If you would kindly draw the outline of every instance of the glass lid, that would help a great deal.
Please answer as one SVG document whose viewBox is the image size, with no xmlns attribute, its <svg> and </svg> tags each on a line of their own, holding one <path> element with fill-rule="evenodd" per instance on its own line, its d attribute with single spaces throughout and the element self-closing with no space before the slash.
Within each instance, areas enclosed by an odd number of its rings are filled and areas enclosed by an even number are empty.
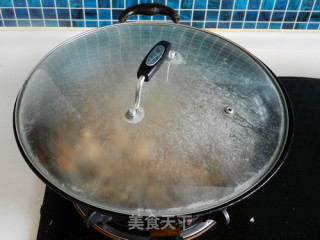
<svg viewBox="0 0 320 240">
<path fill-rule="evenodd" d="M 147 215 L 151 213 L 158 215 L 170 214 L 177 215 L 193 213 L 221 206 L 244 194 L 262 180 L 271 170 L 279 159 L 287 139 L 288 123 L 287 106 L 283 95 L 276 81 L 266 68 L 247 52 L 234 44 L 216 35 L 197 29 L 175 24 L 149 23 L 115 25 L 95 30 L 71 39 L 54 50 L 40 62 L 26 81 L 18 97 L 15 112 L 15 123 L 18 140 L 28 160 L 41 175 L 58 189 L 72 197 L 97 208 L 120 213 Z M 140 104 L 143 117 L 139 122 L 129 122 L 125 115 L 134 102 L 136 86 L 138 82 L 137 73 L 140 64 L 152 47 L 162 40 L 171 42 L 171 52 L 149 82 L 144 82 Z"/>
</svg>

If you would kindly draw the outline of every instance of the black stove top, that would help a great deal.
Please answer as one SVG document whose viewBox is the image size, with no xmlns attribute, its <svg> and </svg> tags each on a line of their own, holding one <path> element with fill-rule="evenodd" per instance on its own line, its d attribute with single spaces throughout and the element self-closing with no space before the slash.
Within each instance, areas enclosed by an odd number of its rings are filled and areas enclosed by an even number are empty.
<svg viewBox="0 0 320 240">
<path fill-rule="evenodd" d="M 208 239 L 221 239 L 225 240 L 234 239 L 258 240 L 265 239 L 305 239 L 309 240 L 320 239 L 320 79 L 279 77 L 291 99 L 295 115 L 295 123 L 294 140 L 288 157 L 282 167 L 266 185 L 246 199 L 228 208 L 231 222 L 227 227 L 216 226 L 196 239 Z M 41 216 L 37 240 L 104 240 L 109 239 L 94 229 L 85 227 L 83 220 L 74 207 L 72 203 L 64 199 L 49 189 L 46 189 L 43 205 L 41 209 Z"/>
</svg>

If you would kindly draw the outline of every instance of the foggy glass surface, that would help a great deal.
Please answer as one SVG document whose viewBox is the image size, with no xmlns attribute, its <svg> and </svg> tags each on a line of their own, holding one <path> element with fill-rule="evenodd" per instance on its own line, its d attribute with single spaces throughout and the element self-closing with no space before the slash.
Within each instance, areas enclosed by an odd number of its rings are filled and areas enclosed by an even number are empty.
<svg viewBox="0 0 320 240">
<path fill-rule="evenodd" d="M 173 214 L 178 215 L 201 211 L 221 205 L 241 195 L 258 183 L 270 170 L 278 160 L 286 140 L 288 124 L 286 105 L 278 85 L 260 64 L 240 48 L 218 36 L 180 25 L 168 24 L 140 24 L 117 25 L 92 31 L 65 43 L 49 54 L 37 67 L 26 82 L 18 99 L 16 114 L 16 123 L 19 139 L 26 154 L 37 170 L 59 189 L 84 202 L 103 209 L 130 214 Z M 126 121 L 124 115 L 133 103 L 139 65 L 147 53 L 160 40 L 169 41 L 172 45 L 171 49 L 181 56 L 180 61 L 165 62 L 151 80 L 143 85 L 141 104 L 145 113 L 144 120 L 134 125 Z M 232 108 L 232 115 L 225 112 L 226 106 Z"/>
</svg>

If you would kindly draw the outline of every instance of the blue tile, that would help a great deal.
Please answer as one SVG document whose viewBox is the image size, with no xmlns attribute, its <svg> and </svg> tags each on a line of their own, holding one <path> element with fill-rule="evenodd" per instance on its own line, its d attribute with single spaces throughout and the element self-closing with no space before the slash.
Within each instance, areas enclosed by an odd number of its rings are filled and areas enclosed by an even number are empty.
<svg viewBox="0 0 320 240">
<path fill-rule="evenodd" d="M 259 29 L 268 29 L 268 25 L 270 24 L 266 23 L 257 23 L 257 24 L 256 28 Z"/>
<path fill-rule="evenodd" d="M 183 9 L 191 9 L 192 8 L 192 4 L 193 0 L 181 0 L 180 8 Z"/>
<path fill-rule="evenodd" d="M 269 29 L 280 29 L 281 27 L 281 23 L 270 23 Z"/>
<path fill-rule="evenodd" d="M 96 2 L 98 1 L 94 0 L 84 0 L 84 7 L 87 8 L 96 8 L 97 7 Z"/>
<path fill-rule="evenodd" d="M 220 0 L 208 0 L 208 9 L 219 9 L 220 5 Z"/>
<path fill-rule="evenodd" d="M 285 18 L 284 21 L 287 22 L 295 22 L 297 16 L 297 12 L 286 12 Z"/>
<path fill-rule="evenodd" d="M 120 15 L 123 11 L 124 10 L 112 10 L 112 14 L 113 20 L 118 20 L 118 19 Z M 132 19 L 131 17 L 130 19 Z"/>
<path fill-rule="evenodd" d="M 41 9 L 35 8 L 29 8 L 30 18 L 33 19 L 41 19 L 43 18 L 42 14 Z"/>
<path fill-rule="evenodd" d="M 57 20 L 45 20 L 45 26 L 48 27 L 58 27 L 58 25 Z"/>
<path fill-rule="evenodd" d="M 308 30 L 317 30 L 319 27 L 319 23 L 315 24 L 313 23 L 309 23 L 307 27 Z"/>
<path fill-rule="evenodd" d="M 221 7 L 221 9 L 232 9 L 233 7 L 234 0 L 222 0 Z"/>
<path fill-rule="evenodd" d="M 14 12 L 12 8 L 2 8 L 1 10 L 3 19 L 15 19 Z"/>
<path fill-rule="evenodd" d="M 204 20 L 205 15 L 205 11 L 194 11 L 193 16 L 193 20 L 196 21 L 200 21 Z"/>
<path fill-rule="evenodd" d="M 127 8 L 138 4 L 138 0 L 126 0 L 126 6 Z M 98 1 L 101 2 L 101 0 Z"/>
<path fill-rule="evenodd" d="M 272 18 L 271 21 L 276 21 L 277 22 L 282 21 L 282 20 L 284 16 L 284 12 L 280 11 L 276 12 L 273 12 Z"/>
<path fill-rule="evenodd" d="M 111 19 L 110 10 L 108 9 L 99 9 L 99 18 L 102 19 L 110 20 Z"/>
<path fill-rule="evenodd" d="M 195 0 L 194 5 L 194 9 L 206 9 L 206 2 L 208 1 L 204 0 Z"/>
<path fill-rule="evenodd" d="M 247 12 L 245 20 L 248 21 L 256 21 L 258 16 L 258 11 L 247 11 Z"/>
<path fill-rule="evenodd" d="M 226 29 L 230 27 L 230 22 L 219 22 L 218 24 L 218 28 Z"/>
<path fill-rule="evenodd" d="M 299 8 L 301 0 L 289 0 L 288 9 L 289 10 L 299 10 Z"/>
<path fill-rule="evenodd" d="M 309 20 L 310 12 L 300 12 L 297 19 L 297 22 L 307 22 Z"/>
<path fill-rule="evenodd" d="M 16 27 L 17 25 L 15 20 L 4 20 L 4 25 L 7 27 Z"/>
<path fill-rule="evenodd" d="M 28 6 L 31 7 L 41 7 L 40 0 L 28 0 Z"/>
<path fill-rule="evenodd" d="M 320 12 L 314 12 L 311 14 L 310 21 L 311 22 L 320 22 Z"/>
<path fill-rule="evenodd" d="M 111 21 L 99 21 L 99 27 L 105 27 L 106 26 L 111 25 Z"/>
<path fill-rule="evenodd" d="M 0 0 L 0 7 L 12 7 L 12 1 L 10 0 Z"/>
<path fill-rule="evenodd" d="M 44 21 L 42 20 L 31 20 L 32 27 L 44 27 Z"/>
<path fill-rule="evenodd" d="M 82 9 L 71 9 L 71 18 L 74 20 L 78 19 L 82 19 L 84 18 L 84 14 Z"/>
<path fill-rule="evenodd" d="M 54 2 L 54 0 L 42 0 L 42 6 L 45 7 L 55 7 Z"/>
<path fill-rule="evenodd" d="M 191 26 L 191 22 L 189 21 L 183 21 L 179 22 L 179 24 L 186 25 L 187 26 Z"/>
<path fill-rule="evenodd" d="M 84 27 L 84 21 L 72 21 L 72 26 L 75 27 Z"/>
<path fill-rule="evenodd" d="M 320 11 L 320 0 L 316 0 L 316 2 L 314 6 L 314 11 Z"/>
<path fill-rule="evenodd" d="M 26 7 L 27 5 L 26 4 L 26 0 L 13 0 L 13 5 L 16 7 Z M 19 26 L 19 23 L 18 24 Z"/>
<path fill-rule="evenodd" d="M 141 15 L 139 16 L 139 20 L 148 21 L 150 21 L 151 20 L 151 16 L 147 16 Z"/>
<path fill-rule="evenodd" d="M 231 24 L 231 28 L 234 29 L 242 29 L 243 25 L 243 23 L 241 22 L 232 22 Z"/>
<path fill-rule="evenodd" d="M 249 0 L 248 9 L 251 10 L 255 10 L 259 9 L 261 0 Z"/>
<path fill-rule="evenodd" d="M 0 6 L 2 15 L 6 22 L 2 21 L 3 25 L 7 26 L 11 24 L 21 26 L 30 26 L 29 16 L 33 21 L 31 26 L 57 26 L 57 21 L 52 19 L 65 19 L 68 21 L 60 21 L 60 26 L 73 26 L 77 27 L 89 25 L 94 26 L 104 26 L 114 23 L 118 23 L 117 19 L 123 10 L 124 6 L 129 7 L 140 3 L 151 2 L 165 4 L 176 9 L 190 9 L 194 8 L 194 11 L 188 10 L 180 10 L 181 20 L 181 24 L 194 26 L 200 28 L 230 28 L 239 29 L 244 28 L 269 29 L 318 29 L 320 21 L 320 0 L 206 0 L 111 0 L 80 0 L 0 0 Z M 149 20 L 152 17 L 147 16 L 133 16 L 128 21 L 145 20 Z M 161 15 L 152 16 L 153 20 L 171 20 Z M 82 22 L 84 18 L 91 21 Z M 55 3 L 58 13 L 56 17 Z M 70 13 L 73 20 L 73 22 L 70 21 Z M 209 10 L 205 13 L 206 5 Z M 5 8 L 14 6 L 19 8 Z M 233 12 L 227 10 L 234 8 Z M 112 2 L 112 9 L 109 8 Z M 215 12 L 210 9 L 217 9 Z M 28 5 L 30 13 L 26 7 Z M 83 11 L 83 7 L 88 8 Z M 249 22 L 243 23 L 244 20 Z M 15 21 L 7 21 L 11 19 Z M 220 14 L 218 9 L 221 9 Z M 18 19 L 16 22 L 15 17 Z M 270 24 L 267 22 L 272 21 Z"/>
<path fill-rule="evenodd" d="M 244 23 L 244 29 L 254 29 L 256 25 L 256 23 Z"/>
<path fill-rule="evenodd" d="M 245 11 L 234 11 L 233 13 L 233 17 L 232 21 L 243 21 L 245 13 Z"/>
<path fill-rule="evenodd" d="M 67 0 L 57 0 L 56 2 L 56 6 L 59 7 L 69 7 L 69 1 Z"/>
<path fill-rule="evenodd" d="M 71 27 L 71 21 L 64 20 L 60 20 L 59 23 L 59 27 Z"/>
<path fill-rule="evenodd" d="M 261 10 L 272 10 L 274 5 L 274 1 L 276 0 L 263 0 L 261 6 Z"/>
<path fill-rule="evenodd" d="M 192 26 L 198 28 L 203 28 L 204 24 L 204 22 L 192 22 Z"/>
<path fill-rule="evenodd" d="M 96 21 L 86 21 L 86 27 L 98 27 L 98 22 Z"/>
<path fill-rule="evenodd" d="M 246 9 L 247 5 L 247 0 L 236 0 L 235 7 L 235 9 L 239 9 L 243 10 Z"/>
<path fill-rule="evenodd" d="M 57 9 L 58 18 L 61 19 L 70 19 L 69 9 Z"/>
<path fill-rule="evenodd" d="M 51 9 L 45 9 L 44 7 L 43 12 L 45 20 L 46 19 L 54 19 L 56 18 L 56 14 L 55 9 L 54 9 L 49 8 Z"/>
<path fill-rule="evenodd" d="M 206 22 L 205 27 L 206 28 L 216 28 L 217 26 L 217 22 Z"/>
<path fill-rule="evenodd" d="M 179 7 L 179 1 L 175 0 L 167 0 L 167 6 L 172 7 L 170 8 L 178 9 Z"/>
<path fill-rule="evenodd" d="M 302 4 L 301 5 L 301 10 L 311 10 L 314 2 L 314 0 L 303 0 Z"/>
<path fill-rule="evenodd" d="M 160 20 L 164 20 L 166 18 L 162 15 L 155 15 L 154 17 L 153 15 L 153 20 L 157 20 L 156 21 Z M 132 18 L 131 17 L 131 19 L 132 19 Z"/>
<path fill-rule="evenodd" d="M 277 10 L 285 10 L 287 5 L 288 0 L 276 0 L 276 3 L 274 9 Z"/>
<path fill-rule="evenodd" d="M 153 0 L 154 3 L 163 4 L 161 5 L 166 5 L 165 2 L 165 0 Z"/>
<path fill-rule="evenodd" d="M 271 12 L 269 11 L 261 11 L 259 17 L 258 21 L 269 21 L 271 16 Z"/>
<path fill-rule="evenodd" d="M 3 23 L 0 19 L 0 27 L 3 27 Z"/>
<path fill-rule="evenodd" d="M 82 0 L 69 0 L 70 2 L 70 7 L 79 8 L 77 7 L 82 7 Z"/>
<path fill-rule="evenodd" d="M 27 8 L 17 8 L 15 9 L 16 15 L 16 17 L 19 19 L 29 19 L 29 17 L 28 13 Z"/>
<path fill-rule="evenodd" d="M 206 20 L 209 21 L 217 21 L 218 17 L 218 15 L 219 11 L 207 11 L 207 13 Z"/>
<path fill-rule="evenodd" d="M 230 21 L 231 19 L 231 17 L 232 11 L 222 11 L 220 12 L 219 21 Z"/>
<path fill-rule="evenodd" d="M 301 29 L 306 29 L 307 25 L 306 23 L 296 23 L 294 28 L 296 29 L 303 30 Z"/>
<path fill-rule="evenodd" d="M 186 21 L 191 20 L 192 11 L 190 10 L 181 10 L 180 13 L 180 20 L 183 21 L 188 20 Z"/>
<path fill-rule="evenodd" d="M 112 7 L 115 8 L 124 8 L 124 0 L 112 0 Z"/>
<path fill-rule="evenodd" d="M 17 23 L 18 21 L 18 26 L 21 27 L 30 27 L 31 25 L 30 20 L 18 20 Z"/>
<path fill-rule="evenodd" d="M 294 23 L 283 23 L 282 28 L 283 29 L 293 29 L 294 27 Z"/>
<path fill-rule="evenodd" d="M 93 20 L 97 19 L 97 10 L 95 9 L 85 9 L 85 18 L 88 19 L 93 19 Z"/>
</svg>

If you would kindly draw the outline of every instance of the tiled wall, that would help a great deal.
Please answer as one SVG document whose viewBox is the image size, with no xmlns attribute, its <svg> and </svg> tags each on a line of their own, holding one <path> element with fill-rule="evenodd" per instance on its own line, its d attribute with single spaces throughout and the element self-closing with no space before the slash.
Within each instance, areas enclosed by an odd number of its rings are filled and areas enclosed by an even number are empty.
<svg viewBox="0 0 320 240">
<path fill-rule="evenodd" d="M 133 5 L 140 3 L 154 2 L 167 5 L 177 10 L 181 17 L 180 23 L 193 26 L 200 28 L 220 28 L 243 29 L 303 29 L 320 30 L 320 0 L 152 0 L 42 0 L 0 0 L 0 27 L 99 27 L 119 23 L 117 19 L 122 10 Z M 148 20 L 163 20 L 166 18 L 162 16 L 147 17 L 145 16 L 133 16 L 127 21 Z"/>
</svg>

